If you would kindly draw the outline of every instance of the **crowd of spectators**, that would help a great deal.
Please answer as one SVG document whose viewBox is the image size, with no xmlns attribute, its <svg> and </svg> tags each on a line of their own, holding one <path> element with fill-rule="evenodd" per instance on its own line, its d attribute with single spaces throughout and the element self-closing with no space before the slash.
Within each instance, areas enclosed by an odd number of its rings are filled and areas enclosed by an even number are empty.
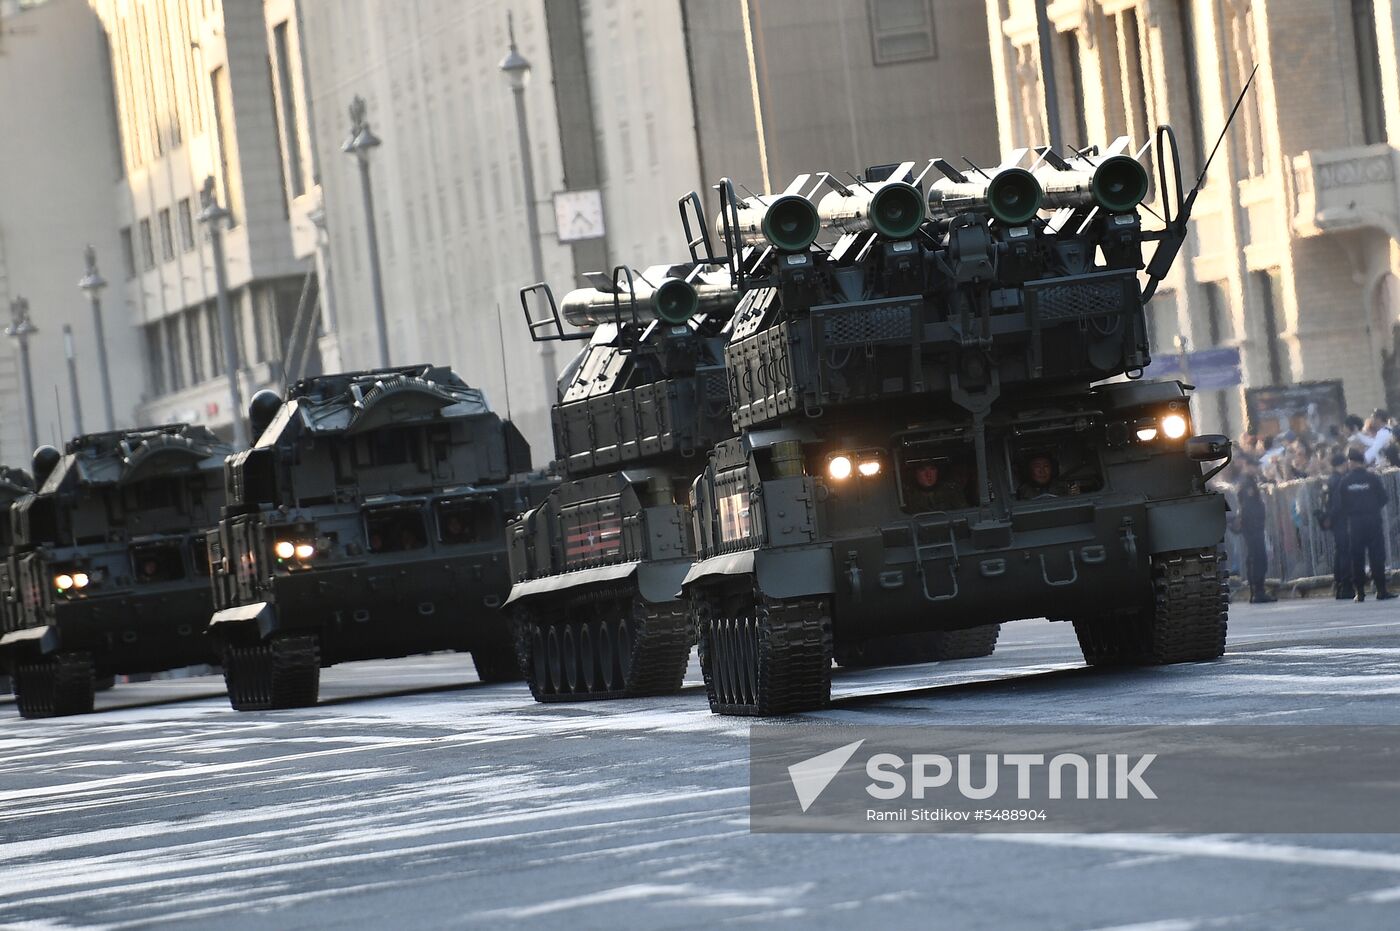
<svg viewBox="0 0 1400 931">
<path fill-rule="evenodd" d="M 1351 414 L 1342 424 L 1329 426 L 1321 433 L 1287 431 L 1277 436 L 1263 436 L 1247 431 L 1241 434 L 1236 445 L 1236 460 L 1226 481 L 1236 482 L 1241 474 L 1252 466 L 1259 482 L 1264 484 L 1279 483 L 1305 478 L 1329 476 L 1344 466 L 1349 450 L 1358 448 L 1368 466 L 1378 469 L 1400 466 L 1400 443 L 1397 438 L 1400 427 L 1385 409 L 1377 409 L 1366 419 Z"/>
<path fill-rule="evenodd" d="M 1278 436 L 1262 436 L 1246 431 L 1238 439 L 1232 464 L 1220 477 L 1232 502 L 1231 527 L 1244 538 L 1245 555 L 1242 575 L 1249 586 L 1251 603 L 1268 603 L 1274 600 L 1265 587 L 1268 559 L 1265 529 L 1266 511 L 1261 490 L 1262 486 L 1318 477 L 1328 478 L 1323 504 L 1312 518 L 1333 535 L 1336 554 L 1333 576 L 1336 597 L 1364 601 L 1367 576 L 1363 565 L 1369 563 L 1378 600 L 1396 597 L 1387 590 L 1385 574 L 1385 551 L 1380 513 L 1385 504 L 1385 493 L 1371 472 L 1400 467 L 1400 427 L 1384 409 L 1376 409 L 1366 420 L 1354 415 L 1319 432 L 1296 432 L 1291 429 Z"/>
</svg>

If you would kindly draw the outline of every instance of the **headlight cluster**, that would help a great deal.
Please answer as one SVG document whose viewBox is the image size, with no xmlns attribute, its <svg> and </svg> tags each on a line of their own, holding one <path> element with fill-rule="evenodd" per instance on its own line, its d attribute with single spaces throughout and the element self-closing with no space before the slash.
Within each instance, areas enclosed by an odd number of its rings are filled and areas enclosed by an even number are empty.
<svg viewBox="0 0 1400 931">
<path fill-rule="evenodd" d="M 92 580 L 88 573 L 76 570 L 71 572 L 60 572 L 54 576 L 53 583 L 58 591 L 64 593 L 74 590 L 81 590 L 87 588 Z"/>
<path fill-rule="evenodd" d="M 1171 440 L 1177 440 L 1183 438 L 1189 432 L 1189 422 L 1184 415 L 1176 413 L 1169 413 L 1162 417 L 1139 421 L 1135 432 L 1138 440 L 1142 442 L 1151 442 L 1161 437 Z"/>
<path fill-rule="evenodd" d="M 843 481 L 853 474 L 857 474 L 863 477 L 873 477 L 879 475 L 883 469 L 882 454 L 878 449 L 855 452 L 833 454 L 827 458 L 826 473 L 832 480 Z"/>
<path fill-rule="evenodd" d="M 315 543 L 304 539 L 300 540 L 280 539 L 273 544 L 273 554 L 280 561 L 286 562 L 294 559 L 301 562 L 309 561 L 317 554 L 317 548 Z"/>
</svg>

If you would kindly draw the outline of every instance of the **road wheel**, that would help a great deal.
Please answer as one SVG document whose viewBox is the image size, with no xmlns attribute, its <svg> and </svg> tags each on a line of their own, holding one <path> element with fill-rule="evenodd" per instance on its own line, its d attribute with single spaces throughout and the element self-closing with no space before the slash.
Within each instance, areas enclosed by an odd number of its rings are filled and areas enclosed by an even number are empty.
<svg viewBox="0 0 1400 931">
<path fill-rule="evenodd" d="M 1119 666 L 1157 665 L 1218 659 L 1224 653 L 1228 626 L 1228 589 L 1224 579 L 1223 560 L 1218 548 L 1200 551 L 1178 551 L 1152 556 L 1152 604 L 1138 609 L 1074 620 L 1074 625 L 1086 662 L 1092 665 Z"/>
<path fill-rule="evenodd" d="M 95 671 L 91 654 L 74 652 L 58 654 L 21 663 L 17 666 L 13 683 L 18 710 L 23 718 L 44 718 L 89 713 L 94 709 L 95 687 Z"/>
<path fill-rule="evenodd" d="M 898 666 L 990 656 L 994 651 L 999 636 L 1000 624 L 990 624 L 963 630 L 935 631 L 878 638 L 850 644 L 840 644 L 835 647 L 835 661 L 844 668 L 864 668 L 886 666 Z"/>
<path fill-rule="evenodd" d="M 830 703 L 832 647 L 831 622 L 826 598 L 787 600 L 762 599 L 751 603 L 726 605 L 722 616 L 714 616 L 718 608 L 702 603 L 692 612 L 699 625 L 699 653 L 711 709 L 716 714 L 762 716 L 789 714 L 819 709 Z"/>
<path fill-rule="evenodd" d="M 269 643 L 257 643 L 250 645 L 226 645 L 224 653 L 224 676 L 231 706 L 238 711 L 270 710 L 312 706 L 318 702 L 320 665 L 319 642 L 315 636 L 278 637 Z"/>
</svg>

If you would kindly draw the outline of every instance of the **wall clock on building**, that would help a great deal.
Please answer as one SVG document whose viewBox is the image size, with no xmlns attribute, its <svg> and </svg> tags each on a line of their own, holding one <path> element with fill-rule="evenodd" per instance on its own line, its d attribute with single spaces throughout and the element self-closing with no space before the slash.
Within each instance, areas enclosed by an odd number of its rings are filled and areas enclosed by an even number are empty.
<svg viewBox="0 0 1400 931">
<path fill-rule="evenodd" d="M 553 196 L 558 240 L 562 243 L 601 238 L 605 235 L 605 227 L 601 191 L 594 189 L 556 192 Z"/>
</svg>

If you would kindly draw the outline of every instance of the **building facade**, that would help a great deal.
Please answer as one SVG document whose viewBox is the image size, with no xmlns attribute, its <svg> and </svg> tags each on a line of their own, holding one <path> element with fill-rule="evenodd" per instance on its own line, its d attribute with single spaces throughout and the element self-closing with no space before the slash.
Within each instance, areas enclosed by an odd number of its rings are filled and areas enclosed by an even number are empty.
<svg viewBox="0 0 1400 931">
<path fill-rule="evenodd" d="M 510 45 L 509 14 L 518 51 L 532 66 L 524 93 L 544 277 L 561 296 L 586 272 L 683 260 L 688 254 L 676 207 L 679 196 L 728 176 L 751 188 L 783 188 L 799 172 L 860 170 L 870 164 L 943 155 L 993 159 L 997 146 L 994 93 L 978 0 L 511 0 L 495 3 L 448 0 L 297 0 L 329 248 L 323 257 L 343 365 L 362 368 L 376 357 L 365 218 L 357 161 L 340 151 L 350 129 L 346 106 L 361 95 L 381 144 L 370 159 L 393 361 L 448 361 L 518 423 L 542 462 L 552 455 L 548 410 L 554 395 L 553 376 L 572 351 L 544 356 L 527 334 L 517 289 L 533 281 L 513 96 L 498 66 Z"/>
<path fill-rule="evenodd" d="M 1045 88 L 1053 88 L 1064 144 L 1102 143 L 1127 134 L 1140 147 L 1160 122 L 1176 128 L 1187 186 L 1193 183 L 1255 65 L 1258 73 L 1197 200 L 1187 247 L 1149 309 L 1154 356 L 1213 347 L 1239 347 L 1244 386 L 1198 393 L 1196 416 L 1203 427 L 1231 432 L 1244 427 L 1243 387 L 1340 379 L 1352 411 L 1400 407 L 1400 278 L 1400 187 L 1396 187 L 1400 109 L 1396 51 L 1400 5 L 1392 0 L 1053 0 L 1049 5 L 1051 81 L 1045 81 L 1034 0 L 986 0 L 1002 147 L 1044 144 L 1050 137 Z"/>
<path fill-rule="evenodd" d="M 186 421 L 203 424 L 229 436 L 237 412 L 232 412 L 216 300 L 216 278 L 207 224 L 201 222 L 201 187 L 212 176 L 218 201 L 230 214 L 223 240 L 243 400 L 262 387 L 283 388 L 294 329 L 316 297 L 314 260 L 293 250 L 293 206 L 302 207 L 288 192 L 310 184 L 310 161 L 287 150 L 278 109 L 292 63 L 271 53 L 262 4 L 219 0 L 91 0 L 107 34 L 115 96 L 122 174 L 115 189 L 119 250 L 107 273 L 112 293 L 139 331 L 145 372 L 145 396 L 137 417 L 144 422 Z"/>
<path fill-rule="evenodd" d="M 44 3 L 8 2 L 0 4 L 0 211 L 0 325 L 9 325 L 12 301 L 26 299 L 35 331 L 29 337 L 37 439 L 28 436 L 26 402 L 20 378 L 15 340 L 7 339 L 0 351 L 0 463 L 28 468 L 35 442 L 61 444 L 79 428 L 68 373 L 63 329 L 71 326 L 83 430 L 93 432 L 106 428 L 94 327 L 88 297 L 76 287 L 85 270 L 84 248 L 93 245 L 102 272 L 109 280 L 120 282 L 117 207 L 111 188 L 120 175 L 111 83 L 102 28 L 86 0 L 50 0 Z M 138 337 L 116 286 L 103 293 L 105 338 L 112 363 L 113 414 L 119 426 L 133 423 L 144 387 Z"/>
</svg>

